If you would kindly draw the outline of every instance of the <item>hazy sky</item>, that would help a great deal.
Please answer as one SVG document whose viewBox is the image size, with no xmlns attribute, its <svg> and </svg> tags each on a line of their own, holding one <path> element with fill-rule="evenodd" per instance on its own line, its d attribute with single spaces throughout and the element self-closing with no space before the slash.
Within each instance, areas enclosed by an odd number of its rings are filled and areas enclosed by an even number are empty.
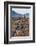
<svg viewBox="0 0 36 46">
<path fill-rule="evenodd" d="M 23 14 L 27 13 L 31 14 L 31 12 L 32 14 L 31 9 L 27 9 L 21 8 L 12 8 L 12 10 L 18 13 Z"/>
</svg>

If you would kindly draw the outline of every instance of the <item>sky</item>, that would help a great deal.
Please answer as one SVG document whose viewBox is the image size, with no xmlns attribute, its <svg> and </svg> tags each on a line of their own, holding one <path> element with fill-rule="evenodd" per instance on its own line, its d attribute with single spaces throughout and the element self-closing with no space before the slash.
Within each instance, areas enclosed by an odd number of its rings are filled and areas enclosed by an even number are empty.
<svg viewBox="0 0 36 46">
<path fill-rule="evenodd" d="M 32 11 L 31 13 L 31 7 L 30 9 L 18 8 L 12 8 L 12 10 L 18 13 L 23 14 L 29 13 L 31 16 Z"/>
</svg>

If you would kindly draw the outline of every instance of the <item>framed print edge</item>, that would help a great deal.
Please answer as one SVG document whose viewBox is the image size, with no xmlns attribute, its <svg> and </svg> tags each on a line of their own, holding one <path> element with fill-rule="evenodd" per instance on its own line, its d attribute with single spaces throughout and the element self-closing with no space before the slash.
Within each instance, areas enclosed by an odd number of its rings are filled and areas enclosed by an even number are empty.
<svg viewBox="0 0 36 46">
<path fill-rule="evenodd" d="M 35 42 L 35 3 L 33 2 L 11 2 L 13 1 L 9 2 L 11 1 L 7 1 L 5 2 L 4 3 L 4 43 L 7 44 L 18 43 L 31 43 Z M 33 40 L 29 40 L 23 41 L 9 41 L 9 36 L 8 31 L 9 33 L 8 26 L 8 5 L 11 4 L 18 4 L 25 5 L 23 4 L 28 5 L 33 5 Z"/>
<path fill-rule="evenodd" d="M 5 2 L 4 3 L 4 44 L 8 44 L 8 5 L 7 4 L 9 3 Z M 7 19 L 6 20 L 6 18 L 7 18 Z"/>
</svg>

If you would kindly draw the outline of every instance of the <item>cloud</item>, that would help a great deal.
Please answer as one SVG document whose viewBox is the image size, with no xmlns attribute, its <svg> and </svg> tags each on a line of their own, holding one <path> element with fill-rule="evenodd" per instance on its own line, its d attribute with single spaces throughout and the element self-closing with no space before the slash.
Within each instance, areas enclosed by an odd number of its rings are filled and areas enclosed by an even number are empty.
<svg viewBox="0 0 36 46">
<path fill-rule="evenodd" d="M 12 10 L 18 13 L 22 14 L 31 13 L 31 9 L 27 9 L 21 8 L 12 8 Z"/>
</svg>

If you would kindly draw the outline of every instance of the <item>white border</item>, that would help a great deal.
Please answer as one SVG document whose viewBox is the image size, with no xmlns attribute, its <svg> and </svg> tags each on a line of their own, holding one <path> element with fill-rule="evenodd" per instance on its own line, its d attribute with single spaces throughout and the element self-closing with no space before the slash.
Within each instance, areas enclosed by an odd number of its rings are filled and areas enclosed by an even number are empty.
<svg viewBox="0 0 36 46">
<path fill-rule="evenodd" d="M 9 4 L 8 7 L 8 27 L 9 35 L 8 33 L 9 37 L 9 41 L 22 41 L 25 40 L 23 41 L 29 40 L 33 40 L 33 7 L 32 5 L 18 5 L 14 4 Z M 29 7 L 30 6 L 31 8 L 32 15 L 28 17 L 30 17 L 29 23 L 30 22 L 29 24 L 30 28 L 29 29 L 30 33 L 29 31 L 29 36 L 21 37 L 12 37 L 10 40 L 10 6 L 28 6 Z"/>
</svg>

